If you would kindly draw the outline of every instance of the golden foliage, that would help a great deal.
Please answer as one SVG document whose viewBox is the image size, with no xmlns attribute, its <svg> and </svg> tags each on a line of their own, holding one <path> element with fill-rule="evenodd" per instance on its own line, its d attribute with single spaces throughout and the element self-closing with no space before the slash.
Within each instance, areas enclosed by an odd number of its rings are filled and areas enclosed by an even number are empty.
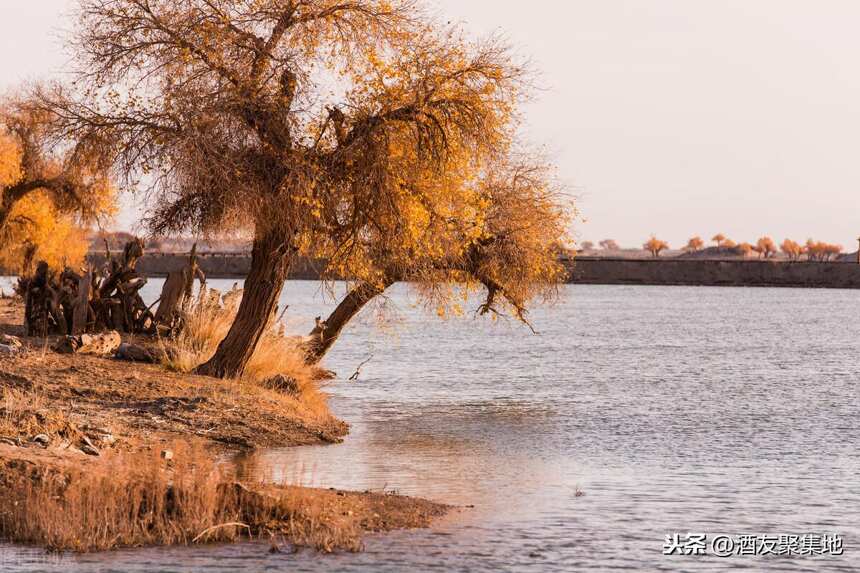
<svg viewBox="0 0 860 573">
<path fill-rule="evenodd" d="M 704 241 L 698 236 L 694 236 L 688 240 L 688 242 L 685 248 L 688 251 L 692 252 L 696 252 L 700 250 L 704 247 Z"/>
<path fill-rule="evenodd" d="M 796 261 L 804 252 L 804 247 L 798 243 L 790 239 L 786 238 L 780 245 L 780 250 L 791 260 Z"/>
<path fill-rule="evenodd" d="M 714 235 L 711 240 L 715 242 L 717 247 L 723 246 L 724 241 L 726 240 L 726 236 L 721 233 L 717 233 L 719 234 Z"/>
<path fill-rule="evenodd" d="M 655 257 L 659 257 L 662 251 L 670 248 L 668 243 L 664 241 L 658 239 L 653 235 L 643 244 L 643 248 L 651 253 Z"/>
<path fill-rule="evenodd" d="M 840 245 L 817 241 L 809 238 L 806 243 L 804 251 L 810 261 L 827 261 L 841 253 L 844 248 Z"/>
<path fill-rule="evenodd" d="M 759 254 L 760 257 L 769 258 L 777 252 L 777 248 L 774 241 L 771 237 L 765 236 L 758 239 L 756 245 L 752 247 L 752 250 Z"/>
<path fill-rule="evenodd" d="M 88 144 L 65 145 L 52 134 L 55 118 L 48 112 L 36 108 L 31 101 L 24 99 L 11 99 L 0 103 L 0 247 L 0 265 L 20 271 L 25 260 L 36 256 L 54 267 L 82 262 L 86 249 L 86 243 L 80 226 L 98 217 L 114 214 L 116 190 L 108 178 L 105 159 Z"/>
<path fill-rule="evenodd" d="M 70 216 L 58 212 L 51 198 L 45 192 L 37 191 L 20 200 L 12 209 L 10 219 L 13 223 L 6 232 L 6 248 L 0 250 L 0 266 L 18 272 L 24 272 L 23 266 L 28 256 L 28 250 L 34 248 L 39 259 L 45 261 L 53 268 L 62 268 L 66 266 L 78 266 L 83 264 L 88 247 L 88 243 L 85 231 L 78 226 Z"/>
<path fill-rule="evenodd" d="M 81 139 L 112 142 L 128 179 L 150 175 L 157 204 L 149 223 L 156 235 L 188 229 L 209 233 L 232 231 L 254 233 L 256 253 L 249 281 L 282 282 L 289 259 L 297 253 L 328 259 L 327 277 L 338 276 L 383 289 L 394 280 L 414 280 L 429 302 L 453 302 L 449 281 L 463 280 L 487 290 L 482 313 L 506 306 L 523 319 L 527 301 L 551 294 L 563 272 L 554 255 L 566 237 L 567 205 L 561 205 L 546 163 L 515 150 L 519 104 L 529 95 L 528 70 L 497 36 L 471 42 L 458 26 L 432 18 L 414 0 L 307 0 L 299 3 L 268 0 L 250 2 L 147 0 L 82 0 L 76 47 L 82 64 L 76 88 L 43 90 L 39 95 L 44 107 L 62 116 L 65 131 Z M 239 308 L 244 323 L 261 323 L 272 300 Z M 249 330 L 237 326 L 232 342 L 246 344 Z M 219 364 L 202 371 L 221 373 Z"/>
</svg>

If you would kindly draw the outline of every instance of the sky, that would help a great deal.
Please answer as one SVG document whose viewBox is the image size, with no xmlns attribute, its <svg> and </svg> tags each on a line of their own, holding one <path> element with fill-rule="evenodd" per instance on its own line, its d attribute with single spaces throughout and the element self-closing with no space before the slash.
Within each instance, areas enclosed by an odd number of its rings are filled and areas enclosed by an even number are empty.
<svg viewBox="0 0 860 573">
<path fill-rule="evenodd" d="M 526 3 L 499 0 L 438 0 L 432 4 L 440 15 L 463 24 L 472 34 L 504 33 L 519 54 L 530 59 L 537 73 L 540 90 L 524 110 L 523 137 L 532 145 L 544 147 L 558 167 L 560 176 L 575 196 L 580 216 L 573 233 L 579 241 L 613 238 L 624 246 L 638 246 L 652 234 L 679 247 L 695 234 L 708 239 L 719 231 L 740 243 L 766 235 L 803 241 L 810 238 L 840 243 L 852 251 L 860 232 L 860 75 L 856 72 L 860 54 L 860 3 L 852 0 L 534 0 Z M 73 0 L 0 0 L 0 90 L 10 90 L 23 81 L 62 77 L 69 58 L 63 47 Z M 126 197 L 115 228 L 131 228 L 139 217 L 141 206 Z"/>
</svg>

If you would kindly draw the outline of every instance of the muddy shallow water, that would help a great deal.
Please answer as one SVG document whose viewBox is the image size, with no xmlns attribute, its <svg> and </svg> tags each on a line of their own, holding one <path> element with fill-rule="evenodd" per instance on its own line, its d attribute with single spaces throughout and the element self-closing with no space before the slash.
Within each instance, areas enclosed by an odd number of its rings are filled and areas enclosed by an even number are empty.
<svg viewBox="0 0 860 573">
<path fill-rule="evenodd" d="M 468 506 L 428 530 L 368 537 L 366 553 L 320 556 L 307 552 L 268 555 L 268 544 L 149 549 L 57 559 L 32 550 L 0 546 L 0 570 L 21 571 L 257 571 L 550 570 L 615 569 L 721 571 L 727 568 L 781 571 L 851 571 L 860 569 L 860 534 L 858 357 L 860 349 L 860 292 L 836 290 L 594 286 L 566 286 L 557 307 L 536 309 L 532 317 L 539 336 L 518 324 L 466 317 L 442 322 L 430 311 L 410 306 L 407 287 L 398 284 L 389 300 L 397 312 L 383 324 L 369 311 L 338 342 L 326 364 L 346 379 L 369 356 L 356 382 L 338 381 L 329 387 L 332 409 L 353 427 L 344 444 L 264 451 L 236 459 L 238 471 L 266 479 L 317 486 L 395 491 Z M 663 556 L 664 537 L 670 532 L 741 535 L 835 533 L 844 537 L 843 556 L 808 558 L 763 557 Z M 290 327 L 304 333 L 330 305 L 313 282 L 289 282 L 284 294 Z M 212 281 L 220 288 L 229 288 L 233 281 Z M 160 289 L 154 280 L 147 298 Z"/>
</svg>

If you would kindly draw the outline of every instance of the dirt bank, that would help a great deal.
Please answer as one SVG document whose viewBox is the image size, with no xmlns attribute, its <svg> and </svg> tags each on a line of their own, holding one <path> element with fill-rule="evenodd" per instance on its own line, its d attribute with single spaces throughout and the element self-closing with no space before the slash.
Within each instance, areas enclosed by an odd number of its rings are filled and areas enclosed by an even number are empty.
<svg viewBox="0 0 860 573">
<path fill-rule="evenodd" d="M 427 526 L 432 518 L 445 512 L 446 506 L 400 496 L 236 483 L 224 469 L 211 463 L 222 452 L 259 447 L 306 445 L 340 441 L 349 427 L 326 412 L 305 408 L 296 398 L 246 382 L 228 381 L 170 372 L 161 367 L 92 356 L 56 354 L 50 348 L 52 341 L 22 338 L 24 351 L 16 355 L 0 354 L 0 497 L 6 507 L 0 509 L 0 538 L 64 549 L 90 550 L 158 543 L 189 543 L 206 531 L 197 541 L 224 541 L 248 534 L 277 536 L 286 543 L 313 546 L 323 550 L 360 548 L 360 532 Z M 0 299 L 0 334 L 23 335 L 21 306 L 10 299 Z M 90 533 L 91 507 L 114 508 L 108 529 L 101 538 Z M 151 522 L 137 523 L 127 517 L 146 514 Z M 58 527 L 58 511 L 66 526 Z M 192 483 L 184 494 L 181 483 Z"/>
</svg>

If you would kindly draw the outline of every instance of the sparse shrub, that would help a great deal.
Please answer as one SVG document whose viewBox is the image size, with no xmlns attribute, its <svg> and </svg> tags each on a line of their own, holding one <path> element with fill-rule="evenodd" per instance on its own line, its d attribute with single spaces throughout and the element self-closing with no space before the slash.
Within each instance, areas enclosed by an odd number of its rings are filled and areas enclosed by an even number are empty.
<svg viewBox="0 0 860 573">
<path fill-rule="evenodd" d="M 603 249 L 609 251 L 615 251 L 620 250 L 620 246 L 615 240 L 611 239 L 604 239 L 599 242 L 599 246 Z"/>
</svg>

